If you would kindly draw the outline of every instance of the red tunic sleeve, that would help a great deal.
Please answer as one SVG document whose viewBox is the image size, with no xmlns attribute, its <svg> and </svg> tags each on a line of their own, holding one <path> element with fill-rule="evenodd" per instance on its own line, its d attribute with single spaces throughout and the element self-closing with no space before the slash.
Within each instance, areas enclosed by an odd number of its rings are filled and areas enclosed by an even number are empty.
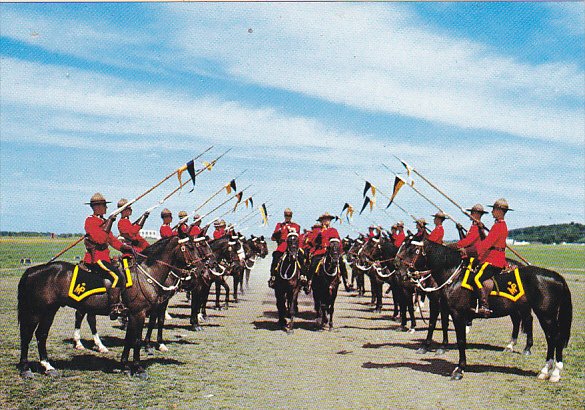
<svg viewBox="0 0 585 410">
<path fill-rule="evenodd" d="M 444 228 L 440 225 L 434 228 L 427 238 L 430 241 L 440 244 L 442 244 L 443 240 L 444 232 Z"/>
<path fill-rule="evenodd" d="M 457 242 L 457 246 L 460 248 L 465 248 L 473 245 L 480 239 L 478 226 L 474 223 L 475 224 L 472 224 L 468 232 L 467 236 Z"/>
</svg>

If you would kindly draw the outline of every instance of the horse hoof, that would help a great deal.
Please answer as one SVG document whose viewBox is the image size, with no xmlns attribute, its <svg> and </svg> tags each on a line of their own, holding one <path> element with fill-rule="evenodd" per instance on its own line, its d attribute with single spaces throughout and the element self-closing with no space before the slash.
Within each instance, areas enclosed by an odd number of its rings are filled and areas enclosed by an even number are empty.
<svg viewBox="0 0 585 410">
<path fill-rule="evenodd" d="M 85 350 L 85 347 L 80 343 L 78 344 L 77 344 L 73 347 L 77 350 Z"/>
<path fill-rule="evenodd" d="M 436 355 L 444 355 L 446 352 L 447 351 L 443 348 L 438 348 L 436 351 Z"/>
<path fill-rule="evenodd" d="M 203 328 L 201 326 L 197 325 L 191 327 L 191 330 L 196 332 L 203 331 Z"/>
<path fill-rule="evenodd" d="M 133 376 L 138 378 L 142 380 L 147 380 L 149 377 L 147 372 L 142 368 L 138 368 L 134 373 Z"/>
<path fill-rule="evenodd" d="M 153 356 L 154 354 L 154 349 L 150 346 L 145 349 L 148 356 Z"/>
<path fill-rule="evenodd" d="M 463 377 L 463 372 L 458 366 L 453 372 L 451 375 L 451 380 L 461 380 Z"/>
<path fill-rule="evenodd" d="M 415 328 L 411 328 L 407 330 L 407 333 L 413 334 L 417 331 L 416 330 Z"/>
<path fill-rule="evenodd" d="M 20 376 L 24 379 L 31 379 L 34 377 L 34 373 L 32 372 L 30 368 L 27 369 L 20 372 Z"/>
<path fill-rule="evenodd" d="M 526 349 L 523 351 L 523 355 L 526 356 L 530 356 L 531 354 L 531 353 L 530 349 Z"/>
<path fill-rule="evenodd" d="M 94 350 L 98 351 L 100 353 L 107 353 L 110 351 L 105 346 L 101 345 L 102 346 L 94 346 Z"/>
<path fill-rule="evenodd" d="M 161 352 L 167 352 L 170 350 L 165 346 L 167 345 L 161 344 L 159 345 L 157 350 L 159 350 Z"/>
<path fill-rule="evenodd" d="M 50 377 L 58 377 L 60 376 L 59 372 L 55 369 L 49 369 L 44 372 L 44 374 Z"/>
<path fill-rule="evenodd" d="M 409 330 L 406 327 L 402 326 L 400 326 L 397 330 L 397 331 L 402 332 L 406 332 Z"/>
<path fill-rule="evenodd" d="M 425 347 L 420 347 L 422 348 L 417 349 L 416 354 L 424 354 L 428 353 L 429 350 Z"/>
</svg>

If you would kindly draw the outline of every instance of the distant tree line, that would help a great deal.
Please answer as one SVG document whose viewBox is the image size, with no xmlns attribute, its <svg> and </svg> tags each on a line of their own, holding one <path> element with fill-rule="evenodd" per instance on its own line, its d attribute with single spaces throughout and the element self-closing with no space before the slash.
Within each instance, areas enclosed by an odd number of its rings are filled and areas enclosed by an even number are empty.
<svg viewBox="0 0 585 410">
<path fill-rule="evenodd" d="M 572 222 L 570 223 L 549 225 L 543 226 L 538 226 L 514 229 L 509 231 L 509 238 L 519 241 L 538 242 L 546 244 L 567 242 L 568 243 L 585 243 L 585 225 L 578 223 Z"/>
<path fill-rule="evenodd" d="M 0 231 L 0 237 L 7 237 L 9 236 L 14 237 L 51 237 L 52 235 L 57 238 L 62 238 L 79 237 L 85 235 L 81 233 L 68 233 L 56 234 L 49 232 L 22 232 L 4 231 Z"/>
</svg>

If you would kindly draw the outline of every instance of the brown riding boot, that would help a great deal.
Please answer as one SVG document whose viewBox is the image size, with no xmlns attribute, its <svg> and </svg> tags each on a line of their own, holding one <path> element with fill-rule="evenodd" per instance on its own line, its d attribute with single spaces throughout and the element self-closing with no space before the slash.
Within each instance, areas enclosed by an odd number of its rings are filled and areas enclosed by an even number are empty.
<svg viewBox="0 0 585 410">
<path fill-rule="evenodd" d="M 107 289 L 108 296 L 108 300 L 110 308 L 110 314 L 109 316 L 112 321 L 126 314 L 128 309 L 121 303 L 121 289 L 116 287 Z"/>
<path fill-rule="evenodd" d="M 480 305 L 477 314 L 482 317 L 487 318 L 491 316 L 493 312 L 489 307 L 488 298 L 493 286 L 492 280 L 487 280 L 482 284 L 482 288 L 480 290 L 480 298 L 479 303 Z"/>
</svg>

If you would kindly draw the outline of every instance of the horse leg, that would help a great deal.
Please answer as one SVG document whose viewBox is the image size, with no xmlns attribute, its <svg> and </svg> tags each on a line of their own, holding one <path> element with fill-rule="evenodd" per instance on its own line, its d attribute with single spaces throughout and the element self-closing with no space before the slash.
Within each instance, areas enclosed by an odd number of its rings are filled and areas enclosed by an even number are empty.
<svg viewBox="0 0 585 410">
<path fill-rule="evenodd" d="M 199 323 L 199 315 L 201 310 L 202 304 L 202 299 L 203 301 L 202 294 L 205 293 L 198 290 L 200 289 L 195 289 L 192 291 L 191 308 L 191 313 L 190 322 L 192 331 L 201 331 L 203 330 Z"/>
<path fill-rule="evenodd" d="M 511 339 L 507 346 L 504 349 L 505 352 L 513 352 L 516 344 L 520 329 L 521 317 L 520 312 L 516 311 L 512 311 L 510 315 L 512 321 L 513 327 Z"/>
<path fill-rule="evenodd" d="M 209 320 L 206 311 L 206 307 L 208 302 L 210 290 L 211 288 L 211 284 L 210 282 L 209 286 L 205 286 L 202 293 L 201 300 L 200 311 L 201 309 L 201 316 L 200 318 L 198 317 L 199 320 L 205 321 Z"/>
<path fill-rule="evenodd" d="M 409 330 L 407 331 L 410 333 L 415 333 L 416 329 L 416 320 L 414 311 L 413 298 L 413 296 L 412 298 L 414 292 L 411 290 L 406 290 L 407 296 L 408 305 L 408 310 L 411 320 L 411 326 Z"/>
<path fill-rule="evenodd" d="M 533 319 L 530 309 L 522 316 L 522 327 L 523 331 L 526 335 L 526 345 L 523 351 L 523 355 L 531 355 L 531 348 L 533 345 Z"/>
<path fill-rule="evenodd" d="M 381 313 L 382 311 L 383 299 L 383 289 L 382 291 L 383 282 L 382 282 L 376 278 L 377 279 L 372 279 L 372 295 L 375 296 L 375 305 L 374 312 L 377 313 Z"/>
<path fill-rule="evenodd" d="M 440 297 L 441 320 L 442 331 L 443 335 L 443 339 L 441 344 L 437 350 L 436 355 L 440 355 L 444 354 L 447 348 L 448 344 L 448 338 L 449 316 L 449 311 L 447 302 L 445 301 L 443 297 Z"/>
<path fill-rule="evenodd" d="M 334 288 L 331 295 L 330 299 L 329 312 L 329 330 L 333 330 L 333 322 L 334 306 L 337 294 L 337 288 Z"/>
<path fill-rule="evenodd" d="M 131 333 L 133 337 L 130 340 L 133 350 L 134 350 L 132 367 L 133 371 L 133 375 L 142 378 L 146 378 L 148 377 L 147 373 L 140 363 L 140 359 L 142 339 L 142 332 L 144 325 L 146 313 L 142 312 L 134 316 L 133 316 L 129 322 L 129 328 L 132 327 L 134 328 Z M 164 315 L 165 310 L 161 308 L 161 314 Z"/>
<path fill-rule="evenodd" d="M 541 326 L 545 334 L 546 339 L 547 343 L 547 349 L 546 362 L 545 366 L 541 369 L 539 375 L 536 377 L 540 380 L 546 380 L 550 378 L 555 367 L 555 363 L 554 359 L 556 344 L 556 339 L 558 332 L 552 318 L 547 317 L 543 317 L 542 314 L 538 316 Z"/>
<path fill-rule="evenodd" d="M 293 330 L 295 314 L 298 312 L 298 307 L 297 302 L 298 296 L 300 289 L 297 285 L 290 292 L 289 307 L 290 311 L 290 321 L 288 325 L 288 329 L 292 334 Z"/>
<path fill-rule="evenodd" d="M 282 289 L 278 288 L 277 290 L 275 287 L 276 305 L 277 303 L 278 317 L 279 317 L 278 324 L 280 328 L 284 330 L 286 325 L 286 321 L 285 317 L 286 315 L 285 300 L 285 293 Z"/>
<path fill-rule="evenodd" d="M 154 328 L 160 316 L 160 311 L 161 307 L 160 305 L 153 308 L 149 314 L 149 318 L 147 330 L 144 340 L 144 345 L 148 356 L 154 355 L 154 348 L 151 341 L 151 336 Z"/>
<path fill-rule="evenodd" d="M 96 314 L 87 314 L 87 321 L 93 336 L 94 343 L 94 347 L 97 351 L 101 353 L 106 353 L 110 351 L 103 345 L 101 340 L 97 331 L 97 325 Z"/>
<path fill-rule="evenodd" d="M 245 277 L 246 289 L 249 289 L 249 281 L 251 270 L 246 268 L 245 273 Z"/>
<path fill-rule="evenodd" d="M 458 316 L 453 318 L 456 334 L 459 353 L 459 362 L 457 367 L 453 371 L 451 375 L 451 380 L 458 380 L 462 379 L 466 366 L 466 320 L 465 316 L 460 317 Z"/>
<path fill-rule="evenodd" d="M 225 306 L 226 311 L 229 307 L 229 299 L 230 289 L 228 284 L 226 280 L 222 277 L 223 281 L 222 284 L 224 287 L 226 292 L 225 305 Z"/>
<path fill-rule="evenodd" d="M 35 334 L 37 340 L 40 363 L 45 370 L 45 374 L 51 376 L 57 376 L 58 374 L 55 368 L 49 362 L 47 353 L 46 344 L 47 339 L 49 330 L 53 322 L 56 313 L 59 307 L 53 308 L 48 307 L 46 312 L 40 321 Z"/>
<path fill-rule="evenodd" d="M 27 311 L 19 316 L 20 322 L 20 328 L 21 352 L 19 364 L 20 374 L 22 378 L 30 378 L 34 376 L 30 368 L 30 364 L 28 361 L 28 349 L 34 333 L 39 323 L 39 319 L 30 312 Z"/>
<path fill-rule="evenodd" d="M 394 309 L 393 311 L 392 320 L 396 320 L 397 319 L 399 315 L 400 305 L 400 300 L 399 285 L 396 279 L 392 279 L 394 280 L 391 280 L 390 284 L 392 291 L 393 305 Z"/>
<path fill-rule="evenodd" d="M 233 302 L 235 303 L 239 303 L 238 296 L 238 288 L 239 282 L 240 280 L 238 270 L 239 272 L 239 268 L 237 268 L 233 275 Z"/>
<path fill-rule="evenodd" d="M 165 314 L 169 303 L 169 299 L 161 305 L 158 316 L 157 342 L 157 350 L 162 352 L 166 352 L 169 350 L 163 342 L 163 334 L 165 319 Z"/>
<path fill-rule="evenodd" d="M 216 295 L 215 308 L 216 310 L 220 310 L 221 309 L 220 304 L 220 279 L 217 279 L 215 283 L 215 297 Z M 223 276 L 222 279 L 223 281 Z"/>
<path fill-rule="evenodd" d="M 80 335 L 82 321 L 85 316 L 85 312 L 81 312 L 77 309 L 75 312 L 75 323 L 74 332 L 73 336 L 74 348 L 78 350 L 84 350 L 85 348 L 82 343 L 81 340 L 81 333 Z"/>
<path fill-rule="evenodd" d="M 427 335 L 426 339 L 423 344 L 416 352 L 418 354 L 425 354 L 429 351 L 432 344 L 433 339 L 433 334 L 435 330 L 438 317 L 440 311 L 439 302 L 435 296 L 429 298 L 430 300 L 429 307 L 430 305 L 429 323 Z"/>
</svg>

